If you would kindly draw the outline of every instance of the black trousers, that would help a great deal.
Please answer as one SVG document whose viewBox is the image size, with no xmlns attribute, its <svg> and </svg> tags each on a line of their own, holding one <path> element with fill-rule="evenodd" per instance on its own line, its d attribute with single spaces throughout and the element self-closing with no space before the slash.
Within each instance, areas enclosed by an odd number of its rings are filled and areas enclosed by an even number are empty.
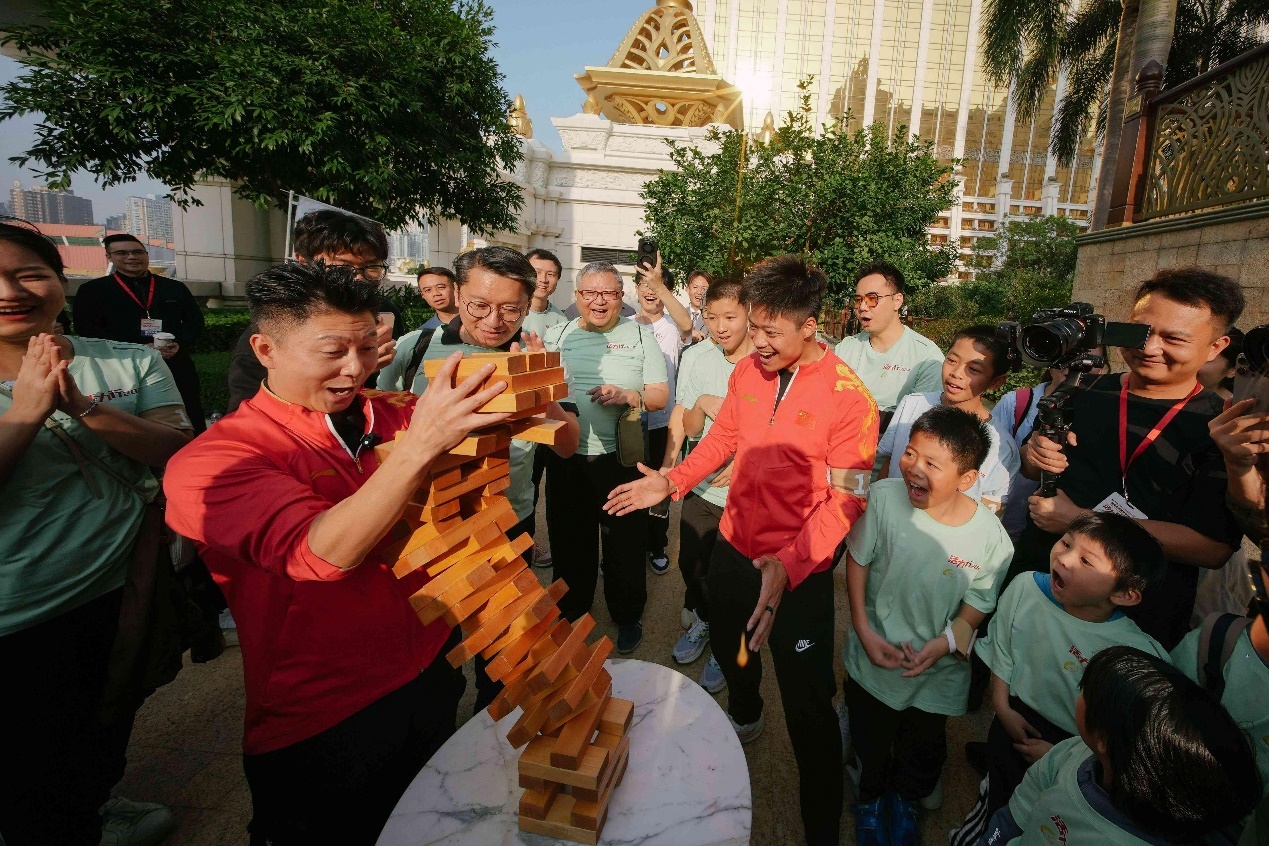
<svg viewBox="0 0 1269 846">
<path fill-rule="evenodd" d="M 444 649 L 418 677 L 318 735 L 272 752 L 243 756 L 244 769 L 252 797 L 253 818 L 249 826 L 252 846 L 288 846 L 292 844 L 373 845 L 394 807 L 416 774 L 455 731 L 457 709 L 465 684 L 461 671 L 449 666 Z"/>
<path fill-rule="evenodd" d="M 679 566 L 685 586 L 684 607 L 694 611 L 703 622 L 709 622 L 708 587 L 709 566 L 718 537 L 719 524 L 724 509 L 693 493 L 689 493 L 682 501 L 680 520 Z"/>
<path fill-rule="evenodd" d="M 101 841 L 102 823 L 98 811 L 123 773 L 135 710 L 130 710 L 110 724 L 102 724 L 97 716 L 106 686 L 108 661 L 118 627 L 123 592 L 121 588 L 44 622 L 0 638 L 0 664 L 8 681 L 0 698 L 0 822 L 0 835 L 9 846 L 95 846 Z"/>
<path fill-rule="evenodd" d="M 843 792 L 840 728 L 832 701 L 837 686 L 833 668 L 834 630 L 833 584 L 831 570 L 810 575 L 795 589 L 784 592 L 768 642 L 775 670 L 787 727 L 799 772 L 801 814 L 808 844 L 838 844 Z M 724 538 L 717 538 L 708 573 L 709 612 L 714 653 L 729 686 L 729 715 L 740 725 L 754 723 L 762 713 L 763 701 L 759 691 L 762 672 L 761 654 L 749 653 L 747 667 L 738 667 L 737 658 L 745 627 L 759 599 L 761 579 L 759 571 Z"/>
<path fill-rule="evenodd" d="M 843 686 L 853 744 L 862 767 L 858 799 L 860 803 L 870 803 L 892 791 L 906 801 L 915 802 L 931 794 L 936 786 L 947 756 L 945 715 L 929 713 L 912 706 L 901 711 L 890 708 L 848 677 Z"/>
<path fill-rule="evenodd" d="M 1030 765 L 1014 748 L 1012 739 L 998 718 L 993 718 L 988 735 L 988 773 L 981 783 L 977 801 L 960 828 L 951 834 L 950 843 L 954 846 L 977 844 L 986 832 L 994 814 L 1007 805 Z M 1071 734 L 1053 723 L 1012 695 L 1009 699 L 1011 708 L 1018 712 L 1039 732 L 1042 739 L 1052 744 L 1071 738 Z"/>
<path fill-rule="evenodd" d="M 649 515 L 648 522 L 647 545 L 647 551 L 653 554 L 665 552 L 668 545 L 668 530 L 669 522 L 668 517 L 660 517 Z M 660 468 L 668 440 L 668 427 L 648 430 L 647 435 L 649 467 Z"/>
<path fill-rule="evenodd" d="M 612 619 L 620 626 L 640 622 L 646 602 L 646 550 L 648 513 L 642 509 L 621 517 L 610 516 L 601 509 L 614 487 L 642 477 L 637 469 L 622 467 L 615 453 L 592 456 L 578 454 L 566 459 L 547 452 L 547 520 L 555 577 L 564 579 L 569 589 L 559 604 L 564 617 L 572 621 L 589 612 L 593 603 L 600 563 L 601 525 L 608 530 L 602 534 L 602 561 L 605 599 Z"/>
</svg>

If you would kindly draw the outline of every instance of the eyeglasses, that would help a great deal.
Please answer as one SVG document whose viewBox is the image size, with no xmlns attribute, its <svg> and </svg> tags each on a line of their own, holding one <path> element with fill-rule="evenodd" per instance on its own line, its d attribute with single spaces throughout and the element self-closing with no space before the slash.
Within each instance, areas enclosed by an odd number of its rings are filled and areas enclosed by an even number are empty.
<svg viewBox="0 0 1269 846">
<path fill-rule="evenodd" d="M 465 301 L 464 306 L 469 315 L 478 320 L 482 319 L 490 315 L 495 310 L 491 304 L 479 301 Z M 497 307 L 498 316 L 506 323 L 516 323 L 525 313 L 525 309 L 507 305 Z"/>
<path fill-rule="evenodd" d="M 148 256 L 148 251 L 144 249 L 133 249 L 131 250 L 114 250 L 110 251 L 109 255 L 119 257 L 141 257 Z"/>
<path fill-rule="evenodd" d="M 352 269 L 363 279 L 368 282 L 378 282 L 386 277 L 389 267 L 387 264 L 373 264 L 361 266 L 336 262 L 327 262 L 327 266 L 332 267 L 344 267 Z"/>
<path fill-rule="evenodd" d="M 578 290 L 577 293 L 584 302 L 591 303 L 597 301 L 603 302 L 610 300 L 617 300 L 621 299 L 623 292 L 619 291 Z"/>
<path fill-rule="evenodd" d="M 852 297 L 853 304 L 856 308 L 865 303 L 871 308 L 877 307 L 883 297 L 890 297 L 897 296 L 898 292 L 886 294 L 869 293 L 861 295 L 856 295 Z"/>
</svg>

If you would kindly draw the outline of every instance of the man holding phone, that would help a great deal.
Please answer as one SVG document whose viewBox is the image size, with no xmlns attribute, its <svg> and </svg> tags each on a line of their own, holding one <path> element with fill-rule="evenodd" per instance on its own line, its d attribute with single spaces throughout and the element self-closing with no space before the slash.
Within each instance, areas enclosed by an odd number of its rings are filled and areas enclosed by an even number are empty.
<svg viewBox="0 0 1269 846">
<path fill-rule="evenodd" d="M 1163 546 L 1169 562 L 1164 579 L 1127 613 L 1147 633 L 1172 650 L 1186 633 L 1194 603 L 1199 568 L 1220 568 L 1235 550 L 1242 535 L 1225 504 L 1226 473 L 1220 452 L 1209 433 L 1209 425 L 1222 411 L 1222 399 L 1198 383 L 1197 372 L 1227 346 L 1227 331 L 1240 315 L 1246 302 L 1239 287 L 1228 278 L 1196 268 L 1161 271 L 1138 287 L 1129 321 L 1152 327 L 1143 348 L 1123 351 L 1129 373 L 1084 377 L 1069 406 L 1074 424 L 1065 446 L 1037 433 L 1021 449 L 1023 474 L 1034 479 L 1043 471 L 1062 475 L 1056 497 L 1030 497 L 1028 523 L 1019 538 L 1010 576 L 1048 566 L 1048 552 L 1075 517 L 1090 511 L 1117 511 L 1138 520 Z"/>
</svg>

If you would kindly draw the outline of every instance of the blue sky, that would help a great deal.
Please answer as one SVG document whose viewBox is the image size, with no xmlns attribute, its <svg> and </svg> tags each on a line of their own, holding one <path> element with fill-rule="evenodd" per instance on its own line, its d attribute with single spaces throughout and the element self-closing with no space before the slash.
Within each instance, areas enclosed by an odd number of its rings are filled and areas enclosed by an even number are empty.
<svg viewBox="0 0 1269 846">
<path fill-rule="evenodd" d="M 595 3 L 572 0 L 485 0 L 494 13 L 495 32 L 493 54 L 505 77 L 503 84 L 509 95 L 523 94 L 534 127 L 535 137 L 558 151 L 561 145 L 550 118 L 574 115 L 581 111 L 583 96 L 573 76 L 588 65 L 604 65 L 641 12 L 655 5 L 655 0 L 601 0 Z M 29 170 L 22 170 L 8 162 L 8 157 L 26 149 L 33 140 L 37 117 L 29 116 L 0 123 L 0 197 L 7 202 L 9 185 L 17 178 L 25 186 L 40 184 Z M 93 199 L 96 222 L 104 222 L 105 216 L 122 212 L 127 195 L 164 194 L 162 184 L 148 180 L 102 190 L 86 172 L 73 178 L 74 193 Z M 20 74 L 20 65 L 14 60 L 0 55 L 0 85 Z"/>
</svg>

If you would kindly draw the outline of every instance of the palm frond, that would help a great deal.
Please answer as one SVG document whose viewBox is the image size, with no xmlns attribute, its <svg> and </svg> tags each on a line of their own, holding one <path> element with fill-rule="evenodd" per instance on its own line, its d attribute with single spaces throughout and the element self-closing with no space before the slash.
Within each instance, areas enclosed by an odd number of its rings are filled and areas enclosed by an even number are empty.
<svg viewBox="0 0 1269 846">
<path fill-rule="evenodd" d="M 1044 46 L 1059 38 L 1060 32 L 1055 32 L 1052 23 L 1056 18 L 1059 25 L 1064 20 L 1068 6 L 1067 0 L 985 0 L 980 45 L 984 72 L 991 83 L 1005 88 L 1031 52 L 1043 53 L 1052 48 Z"/>
<path fill-rule="evenodd" d="M 1108 41 L 1099 53 L 1085 56 L 1079 63 L 1067 68 L 1066 85 L 1063 99 L 1056 109 L 1051 130 L 1050 151 L 1063 166 L 1071 166 L 1085 137 L 1095 108 L 1097 112 L 1095 123 L 1097 137 L 1102 137 L 1105 127 L 1105 114 L 1110 82 L 1113 73 L 1116 45 L 1114 41 Z"/>
</svg>

